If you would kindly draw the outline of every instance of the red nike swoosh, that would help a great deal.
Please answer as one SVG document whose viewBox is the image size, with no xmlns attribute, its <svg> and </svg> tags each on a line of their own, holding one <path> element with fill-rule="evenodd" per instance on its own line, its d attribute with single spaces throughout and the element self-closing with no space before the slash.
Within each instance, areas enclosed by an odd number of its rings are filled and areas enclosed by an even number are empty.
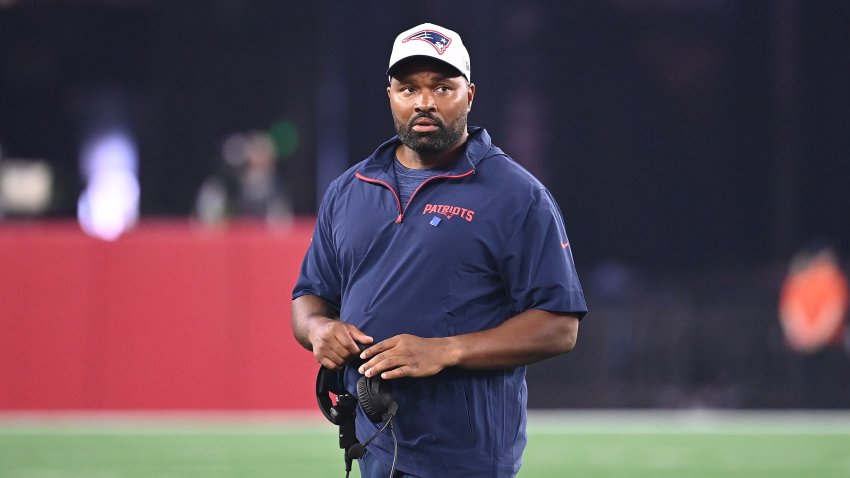
<svg viewBox="0 0 850 478">
<path fill-rule="evenodd" d="M 563 249 L 567 249 L 565 248 L 569 247 L 569 242 L 561 242 L 561 245 Z"/>
</svg>

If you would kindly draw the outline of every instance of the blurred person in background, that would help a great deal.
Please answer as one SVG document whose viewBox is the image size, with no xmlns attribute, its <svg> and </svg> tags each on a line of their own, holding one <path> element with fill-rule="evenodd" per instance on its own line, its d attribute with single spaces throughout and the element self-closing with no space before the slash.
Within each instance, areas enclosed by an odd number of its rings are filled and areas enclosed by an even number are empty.
<svg viewBox="0 0 850 478">
<path fill-rule="evenodd" d="M 780 320 L 788 346 L 794 351 L 802 353 L 814 353 L 826 347 L 844 345 L 844 333 L 846 316 L 848 309 L 848 284 L 847 277 L 841 270 L 837 254 L 830 246 L 818 243 L 808 246 L 793 256 L 780 296 L 779 309 Z"/>
<path fill-rule="evenodd" d="M 793 388 L 796 402 L 807 408 L 842 408 L 850 390 L 846 379 L 847 363 L 847 350 L 846 320 L 850 295 L 847 277 L 842 270 L 838 255 L 829 241 L 817 240 L 811 242 L 794 255 L 780 293 L 779 302 L 779 317 L 786 344 L 796 356 L 796 360 L 790 361 L 788 373 L 792 375 L 797 386 Z"/>
<path fill-rule="evenodd" d="M 203 182 L 196 197 L 195 213 L 197 218 L 207 224 L 218 224 L 232 218 L 245 217 L 262 219 L 273 225 L 290 221 L 293 215 L 291 203 L 284 190 L 278 177 L 277 162 L 277 150 L 271 137 L 263 131 L 253 131 L 243 134 L 237 134 L 227 138 L 222 147 L 222 160 L 220 170 Z"/>
<path fill-rule="evenodd" d="M 313 237 L 293 293 L 292 322 L 295 337 L 325 367 L 338 370 L 359 354 L 363 366 L 345 368 L 345 387 L 356 396 L 355 384 L 361 375 L 389 380 L 398 408 L 394 430 L 398 436 L 397 455 L 388 434 L 378 434 L 359 463 L 363 477 L 388 477 L 397 463 L 395 477 L 514 477 L 519 470 L 526 441 L 526 365 L 572 350 L 576 341 L 579 322 L 587 310 L 560 210 L 547 188 L 492 143 L 487 130 L 466 124 L 475 93 L 467 51 L 457 33 L 437 25 L 423 24 L 400 34 L 395 40 L 389 62 L 387 93 L 397 135 L 331 183 L 322 200 Z M 361 442 L 380 430 L 357 408 L 357 437 Z M 360 355 L 358 343 L 369 346 Z"/>
</svg>

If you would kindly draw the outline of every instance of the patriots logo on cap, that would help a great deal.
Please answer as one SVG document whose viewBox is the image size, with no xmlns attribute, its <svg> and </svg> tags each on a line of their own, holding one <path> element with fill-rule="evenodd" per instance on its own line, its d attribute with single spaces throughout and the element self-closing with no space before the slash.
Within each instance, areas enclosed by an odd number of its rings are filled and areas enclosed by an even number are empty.
<svg viewBox="0 0 850 478">
<path fill-rule="evenodd" d="M 442 55 L 448 47 L 452 40 L 441 33 L 433 30 L 423 30 L 409 36 L 402 40 L 402 44 L 411 40 L 419 40 L 427 42 L 432 45 L 439 54 Z"/>
</svg>

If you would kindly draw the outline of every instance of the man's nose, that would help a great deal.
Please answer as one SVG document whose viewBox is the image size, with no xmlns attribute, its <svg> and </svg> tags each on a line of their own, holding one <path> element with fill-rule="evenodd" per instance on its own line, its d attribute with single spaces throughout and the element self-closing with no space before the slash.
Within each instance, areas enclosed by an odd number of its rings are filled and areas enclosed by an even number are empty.
<svg viewBox="0 0 850 478">
<path fill-rule="evenodd" d="M 434 100 L 434 96 L 428 91 L 424 91 L 419 94 L 417 103 L 415 105 L 415 110 L 417 113 L 424 112 L 431 112 L 436 110 L 436 106 Z"/>
</svg>

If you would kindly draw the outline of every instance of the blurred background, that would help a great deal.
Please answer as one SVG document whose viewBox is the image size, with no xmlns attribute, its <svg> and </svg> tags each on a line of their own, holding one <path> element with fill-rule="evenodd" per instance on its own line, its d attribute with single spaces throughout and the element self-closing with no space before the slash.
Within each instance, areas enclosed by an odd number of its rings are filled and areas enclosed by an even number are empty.
<svg viewBox="0 0 850 478">
<path fill-rule="evenodd" d="M 477 92 L 469 123 L 486 127 L 498 145 L 547 184 L 561 206 L 590 308 L 574 353 L 529 367 L 530 404 L 533 408 L 604 409 L 845 409 L 850 406 L 850 342 L 845 331 L 850 238 L 850 1 L 693 0 L 345 2 L 90 0 L 0 0 L 0 410 L 296 410 L 317 414 L 312 391 L 316 363 L 290 336 L 289 295 L 307 245 L 318 200 L 330 181 L 394 134 L 384 86 L 391 41 L 399 32 L 428 20 L 460 32 L 470 52 Z"/>
</svg>

